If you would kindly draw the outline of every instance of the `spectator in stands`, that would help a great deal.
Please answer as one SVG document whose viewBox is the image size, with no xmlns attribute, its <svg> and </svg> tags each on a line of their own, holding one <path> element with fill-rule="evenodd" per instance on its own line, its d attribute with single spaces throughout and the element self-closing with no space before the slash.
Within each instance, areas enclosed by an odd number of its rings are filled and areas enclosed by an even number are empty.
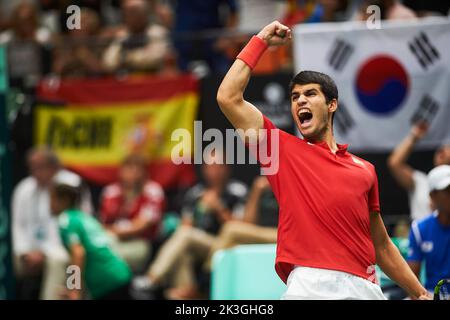
<svg viewBox="0 0 450 320">
<path fill-rule="evenodd" d="M 53 53 L 53 65 L 52 70 L 54 73 L 63 77 L 85 77 L 102 75 L 104 71 L 101 60 L 101 55 L 104 48 L 100 36 L 100 21 L 96 12 L 87 8 L 81 8 L 80 29 L 75 29 L 71 30 L 65 35 L 58 40 Z"/>
<path fill-rule="evenodd" d="M 355 20 L 361 20 L 365 21 L 373 13 L 367 11 L 368 6 L 375 5 L 379 7 L 381 15 L 381 20 L 402 20 L 413 19 L 418 18 L 414 11 L 403 5 L 400 1 L 396 0 L 368 0 L 363 2 L 359 12 L 358 11 L 355 17 Z"/>
<path fill-rule="evenodd" d="M 264 175 L 255 179 L 245 206 L 244 216 L 242 221 L 236 220 L 229 221 L 224 224 L 210 252 L 209 258 L 204 266 L 209 270 L 212 257 L 218 250 L 230 248 L 236 245 L 241 244 L 270 243 L 276 243 L 277 237 L 278 213 L 278 205 L 267 179 Z"/>
<path fill-rule="evenodd" d="M 230 170 L 228 166 L 223 164 L 224 158 L 219 152 L 214 152 L 202 167 L 205 183 L 200 183 L 188 190 L 182 211 L 182 224 L 162 247 L 150 267 L 146 276 L 136 278 L 133 284 L 136 295 L 143 292 L 154 292 L 157 287 L 166 285 L 175 288 L 170 291 L 168 298 L 186 299 L 199 297 L 199 286 L 196 280 L 195 265 L 199 263 L 204 263 L 211 249 L 221 225 L 232 219 L 242 218 L 244 203 L 247 190 L 244 184 L 229 178 Z"/>
<path fill-rule="evenodd" d="M 122 12 L 124 24 L 124 28 L 118 32 L 116 38 L 104 53 L 103 60 L 104 67 L 111 72 L 125 72 L 129 73 L 138 72 L 147 72 L 156 73 L 161 72 L 164 68 L 166 59 L 170 49 L 167 29 L 160 25 L 154 24 L 149 24 L 149 4 L 144 0 L 125 0 L 122 5 Z"/>
<path fill-rule="evenodd" d="M 174 42 L 178 55 L 179 68 L 184 71 L 193 67 L 192 62 L 205 61 L 211 71 L 221 73 L 226 72 L 234 58 L 230 59 L 225 53 L 226 45 L 227 41 L 223 42 L 222 33 L 233 31 L 236 27 L 238 22 L 238 9 L 235 0 L 213 0 L 205 1 L 201 0 L 181 1 L 175 1 L 174 8 L 175 13 L 174 30 Z M 207 31 L 217 32 L 215 34 L 205 35 L 200 33 Z M 227 13 L 225 17 L 220 16 L 222 11 Z"/>
<path fill-rule="evenodd" d="M 164 26 L 168 29 L 172 29 L 174 21 L 174 13 L 169 3 L 172 1 L 151 0 L 147 0 L 151 9 L 152 15 L 151 19 L 155 22 L 160 24 Z"/>
<path fill-rule="evenodd" d="M 58 159 L 54 153 L 48 148 L 37 148 L 31 150 L 26 158 L 31 175 L 20 182 L 14 189 L 12 200 L 12 227 L 13 249 L 16 274 L 19 280 L 19 298 L 35 298 L 36 292 L 41 286 L 40 295 L 41 299 L 58 299 L 58 287 L 64 283 L 65 275 L 65 266 L 69 259 L 60 241 L 56 220 L 51 216 L 49 198 L 49 188 L 53 178 L 67 175 L 72 173 L 62 169 Z M 92 207 L 90 201 L 90 195 L 87 190 L 83 190 L 82 203 L 83 210 L 92 212 Z M 43 277 L 42 282 L 39 277 Z"/>
<path fill-rule="evenodd" d="M 162 187 L 157 183 L 148 179 L 147 172 L 147 164 L 144 158 L 136 155 L 130 155 L 124 159 L 119 170 L 119 182 L 106 186 L 101 197 L 100 206 L 100 219 L 107 230 L 114 235 L 115 240 L 114 247 L 118 252 L 129 264 L 134 272 L 142 272 L 149 258 L 151 247 L 151 242 L 158 234 L 165 204 L 165 196 Z"/>
<path fill-rule="evenodd" d="M 408 262 L 411 268 L 419 278 L 421 267 L 425 267 L 426 274 L 425 287 L 429 292 L 432 292 L 438 281 L 445 278 L 450 278 L 450 165 L 441 165 L 431 170 L 428 176 L 428 184 L 430 192 L 430 196 L 436 209 L 432 214 L 423 219 L 413 222 L 410 234 L 410 245 Z"/>
<path fill-rule="evenodd" d="M 39 18 L 37 9 L 34 5 L 25 1 L 21 1 L 15 8 L 11 16 L 11 29 L 0 34 L 0 45 L 7 44 L 8 66 L 8 71 L 12 85 L 28 88 L 34 87 L 40 79 L 41 76 L 47 72 L 44 62 L 48 52 L 46 45 L 51 41 L 51 35 L 49 31 L 44 28 L 39 27 Z"/>
<path fill-rule="evenodd" d="M 74 280 L 71 287 L 66 286 L 65 297 L 72 300 L 78 300 L 83 298 L 84 283 L 90 298 L 98 300 L 127 300 L 129 296 L 129 285 L 132 275 L 131 271 L 125 261 L 120 258 L 111 248 L 106 233 L 96 219 L 78 209 L 78 201 L 80 193 L 80 180 L 77 175 L 55 178 L 51 191 L 50 201 L 52 214 L 58 217 L 58 222 L 61 239 L 70 254 L 70 261 L 71 267 L 78 267 L 72 270 L 74 276 L 78 275 L 82 279 Z"/>
<path fill-rule="evenodd" d="M 402 187 L 408 191 L 409 198 L 410 214 L 411 219 L 413 220 L 422 218 L 429 214 L 431 210 L 428 185 L 426 174 L 418 170 L 414 169 L 406 162 L 412 152 L 415 145 L 425 136 L 428 131 L 428 125 L 424 122 L 419 122 L 412 127 L 410 132 L 398 146 L 394 150 L 388 158 L 388 166 L 393 176 Z M 450 164 L 450 144 L 447 143 L 440 146 L 435 153 L 434 158 L 434 165 Z"/>
</svg>

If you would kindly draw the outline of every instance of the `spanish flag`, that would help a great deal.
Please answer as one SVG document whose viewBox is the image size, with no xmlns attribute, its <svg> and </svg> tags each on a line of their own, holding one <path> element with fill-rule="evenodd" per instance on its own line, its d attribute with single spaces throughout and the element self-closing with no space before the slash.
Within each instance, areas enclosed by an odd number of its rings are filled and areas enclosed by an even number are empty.
<svg viewBox="0 0 450 320">
<path fill-rule="evenodd" d="M 35 144 L 51 146 L 55 151 L 64 165 L 93 183 L 104 184 L 111 183 L 117 179 L 117 168 L 123 158 L 132 153 L 138 153 L 148 159 L 150 177 L 166 188 L 189 185 L 195 181 L 194 167 L 190 164 L 176 164 L 171 161 L 171 151 L 177 142 L 172 141 L 171 136 L 176 129 L 188 130 L 193 137 L 194 123 L 197 113 L 199 97 L 198 90 L 198 81 L 190 75 L 183 75 L 178 77 L 166 78 L 142 77 L 121 79 L 94 79 L 50 81 L 42 82 L 38 89 L 38 96 L 41 102 L 37 107 L 35 115 Z M 191 141 L 186 141 L 189 145 L 182 150 L 191 150 L 192 155 Z M 182 157 L 191 157 L 189 153 Z"/>
</svg>

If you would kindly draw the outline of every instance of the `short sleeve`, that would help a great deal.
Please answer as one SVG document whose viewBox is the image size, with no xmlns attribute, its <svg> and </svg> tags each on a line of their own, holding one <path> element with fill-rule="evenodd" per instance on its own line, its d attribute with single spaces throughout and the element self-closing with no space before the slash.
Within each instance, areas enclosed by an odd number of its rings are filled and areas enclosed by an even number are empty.
<svg viewBox="0 0 450 320">
<path fill-rule="evenodd" d="M 72 245 L 81 243 L 79 232 L 77 227 L 75 221 L 68 216 L 62 213 L 58 220 L 61 239 L 63 243 L 66 248 L 70 248 Z"/>
<path fill-rule="evenodd" d="M 256 159 L 261 168 L 261 174 L 266 176 L 277 199 L 279 199 L 280 190 L 279 177 L 280 157 L 282 142 L 280 130 L 263 114 L 263 124 L 264 136 L 261 140 L 254 144 L 248 143 L 245 144 L 252 156 Z"/>
<path fill-rule="evenodd" d="M 419 228 L 417 223 L 413 221 L 411 228 L 409 236 L 409 241 L 408 256 L 407 260 L 413 262 L 419 262 L 423 260 L 423 254 L 420 248 L 420 237 L 421 239 Z"/>
<path fill-rule="evenodd" d="M 373 179 L 373 183 L 368 195 L 369 212 L 380 212 L 379 195 L 379 191 L 378 180 L 376 172 L 374 167 L 372 167 Z"/>
</svg>

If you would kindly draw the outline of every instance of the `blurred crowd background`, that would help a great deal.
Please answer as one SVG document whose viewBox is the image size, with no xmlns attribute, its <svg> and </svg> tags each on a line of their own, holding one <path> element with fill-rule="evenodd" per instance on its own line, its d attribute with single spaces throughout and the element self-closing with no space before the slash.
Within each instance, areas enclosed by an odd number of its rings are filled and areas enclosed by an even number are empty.
<svg viewBox="0 0 450 320">
<path fill-rule="evenodd" d="M 65 269 L 69 259 L 61 244 L 54 219 L 50 213 L 49 184 L 58 177 L 69 173 L 55 151 L 47 147 L 34 147 L 33 112 L 39 102 L 36 91 L 40 83 L 59 83 L 66 80 L 101 79 L 105 78 L 126 79 L 143 77 L 172 78 L 188 73 L 200 81 L 200 107 L 197 119 L 208 119 L 210 125 L 228 126 L 214 106 L 208 106 L 202 101 L 216 92 L 211 92 L 250 37 L 271 21 L 277 20 L 289 26 L 298 24 L 363 20 L 367 18 L 366 8 L 373 3 L 381 8 L 382 20 L 415 19 L 427 16 L 448 16 L 450 8 L 450 1 L 426 0 L 377 0 L 188 0 L 72 0 L 1 0 L 0 5 L 0 45 L 5 45 L 9 86 L 8 103 L 9 149 L 11 153 L 11 184 L 13 191 L 11 209 L 15 298 L 21 299 L 57 299 L 70 297 L 62 288 L 66 276 Z M 245 243 L 272 243 L 276 242 L 277 205 L 265 178 L 258 177 L 258 166 L 220 165 L 195 165 L 195 179 L 188 184 L 167 188 L 152 180 L 152 172 L 147 170 L 147 159 L 137 154 L 130 154 L 122 160 L 116 174 L 116 182 L 105 185 L 85 179 L 79 186 L 83 211 L 92 216 L 111 240 L 113 249 L 135 275 L 145 274 L 162 289 L 160 296 L 169 299 L 192 298 L 208 298 L 212 257 L 218 250 Z M 407 238 L 413 210 L 408 198 L 408 184 L 403 181 L 396 170 L 408 161 L 410 166 L 427 173 L 435 164 L 450 163 L 450 146 L 444 146 L 438 150 L 410 151 L 397 158 L 384 154 L 366 153 L 361 156 L 375 163 L 379 176 L 383 216 L 391 237 Z M 266 53 L 254 71 L 255 76 L 289 78 L 294 73 L 292 47 L 286 46 Z M 81 28 L 70 30 L 71 5 L 77 5 L 81 10 Z M 411 135 L 419 140 L 426 132 L 426 126 L 412 127 Z M 421 198 L 429 197 L 426 189 Z"/>
</svg>

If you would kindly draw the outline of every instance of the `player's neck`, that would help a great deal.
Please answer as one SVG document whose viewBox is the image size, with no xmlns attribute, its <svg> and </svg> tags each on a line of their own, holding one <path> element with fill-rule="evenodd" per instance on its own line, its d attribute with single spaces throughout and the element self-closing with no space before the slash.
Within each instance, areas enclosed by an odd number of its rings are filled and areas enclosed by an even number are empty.
<svg viewBox="0 0 450 320">
<path fill-rule="evenodd" d="M 322 135 L 315 137 L 307 139 L 309 141 L 313 143 L 326 143 L 328 146 L 331 152 L 335 154 L 338 150 L 338 147 L 332 131 L 333 130 L 326 130 Z"/>
<path fill-rule="evenodd" d="M 331 130 L 327 131 L 327 135 L 326 136 L 325 141 L 330 149 L 333 154 L 334 152 L 334 154 L 338 151 L 338 147 L 336 141 L 332 132 L 333 131 L 329 131 Z"/>
</svg>

